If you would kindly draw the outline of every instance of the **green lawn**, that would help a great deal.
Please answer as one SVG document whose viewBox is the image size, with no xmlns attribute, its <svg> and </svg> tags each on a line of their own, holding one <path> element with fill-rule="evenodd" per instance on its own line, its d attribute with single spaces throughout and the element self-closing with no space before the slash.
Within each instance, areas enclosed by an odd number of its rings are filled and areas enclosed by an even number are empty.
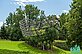
<svg viewBox="0 0 82 54">
<path fill-rule="evenodd" d="M 4 40 L 0 40 L 0 49 L 6 49 L 11 50 L 20 51 L 22 50 L 18 47 L 20 43 L 23 43 L 23 41 L 14 41 Z"/>
<path fill-rule="evenodd" d="M 4 54 L 70 54 L 70 52 L 68 51 L 63 50 L 54 46 L 52 47 L 54 48 L 53 51 L 47 50 L 49 51 L 38 50 L 40 49 L 34 48 L 31 46 L 25 44 L 24 41 L 14 41 L 4 40 L 0 40 L 0 54 L 3 54 L 4 51 Z M 12 53 L 13 52 L 15 53 Z"/>
<path fill-rule="evenodd" d="M 29 54 L 29 52 L 23 52 L 10 50 L 2 49 L 0 49 L 0 54 Z"/>
</svg>

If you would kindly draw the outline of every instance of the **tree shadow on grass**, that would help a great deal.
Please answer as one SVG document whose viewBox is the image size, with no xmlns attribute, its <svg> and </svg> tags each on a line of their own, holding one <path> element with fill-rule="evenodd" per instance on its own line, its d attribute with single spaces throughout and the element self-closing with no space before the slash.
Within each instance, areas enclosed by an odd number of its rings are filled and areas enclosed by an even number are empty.
<svg viewBox="0 0 82 54">
<path fill-rule="evenodd" d="M 27 47 L 25 43 L 21 43 L 19 44 L 18 45 L 19 49 L 23 50 L 27 50 Z"/>
<path fill-rule="evenodd" d="M 48 51 L 46 51 L 40 50 L 29 45 L 25 43 L 20 43 L 19 45 L 18 43 L 18 47 L 22 50 L 25 51 L 29 51 L 27 52 L 37 54 L 39 53 L 44 54 L 68 54 L 65 52 L 61 50 L 63 49 L 55 48 L 57 47 L 53 48 L 53 52 L 52 50 Z"/>
<path fill-rule="evenodd" d="M 37 48 L 35 48 L 25 43 L 22 43 L 18 44 L 18 46 L 21 50 L 26 51 L 30 52 L 28 53 L 36 54 L 40 53 L 41 54 L 52 54 L 48 51 L 44 51 Z"/>
</svg>

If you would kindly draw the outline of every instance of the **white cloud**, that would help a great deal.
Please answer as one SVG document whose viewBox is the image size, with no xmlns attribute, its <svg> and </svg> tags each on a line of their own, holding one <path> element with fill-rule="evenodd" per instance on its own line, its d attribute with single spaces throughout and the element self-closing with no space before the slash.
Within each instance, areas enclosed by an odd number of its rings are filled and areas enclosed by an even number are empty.
<svg viewBox="0 0 82 54">
<path fill-rule="evenodd" d="M 45 0 L 28 0 L 28 2 L 40 2 Z"/>
<path fill-rule="evenodd" d="M 3 24 L 3 22 L 0 22 L 0 29 Z"/>
<path fill-rule="evenodd" d="M 69 11 L 68 10 L 64 10 L 61 12 L 65 13 L 69 13 Z"/>
<path fill-rule="evenodd" d="M 24 3 L 33 2 L 40 2 L 45 0 L 15 0 L 16 4 L 23 6 L 27 5 Z"/>
<path fill-rule="evenodd" d="M 59 15 L 55 15 L 58 17 L 56 18 L 60 18 L 60 16 Z"/>
</svg>

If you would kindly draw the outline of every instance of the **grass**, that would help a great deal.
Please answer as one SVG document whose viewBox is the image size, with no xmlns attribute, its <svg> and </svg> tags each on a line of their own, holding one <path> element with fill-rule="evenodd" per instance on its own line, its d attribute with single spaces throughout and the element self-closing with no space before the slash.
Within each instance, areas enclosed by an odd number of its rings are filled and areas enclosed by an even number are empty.
<svg viewBox="0 0 82 54">
<path fill-rule="evenodd" d="M 29 53 L 35 54 L 33 53 L 38 54 L 40 53 L 45 54 L 49 54 L 51 53 L 47 51 L 43 51 L 36 48 L 31 47 L 33 46 L 27 45 L 23 42 L 25 41 L 14 41 L 4 40 L 0 40 L 0 49 L 5 50 L 5 49 L 8 50 L 19 51 L 19 52 L 23 51 L 24 52 L 28 52 L 29 50 Z"/>
<path fill-rule="evenodd" d="M 10 50 L 2 49 L 0 49 L 0 54 L 29 54 L 29 52 L 22 52 Z"/>
<path fill-rule="evenodd" d="M 63 50 L 57 47 L 53 46 L 54 48 L 55 53 L 58 54 L 70 54 L 70 52 L 68 51 Z"/>
<path fill-rule="evenodd" d="M 14 41 L 4 40 L 0 40 L 0 54 L 4 54 L 2 53 L 7 54 L 70 54 L 70 52 L 68 51 L 66 51 L 54 46 L 52 47 L 54 48 L 53 51 L 49 50 L 48 51 L 44 50 L 45 51 L 41 50 L 40 50 L 31 46 L 24 43 L 24 41 Z"/>
<path fill-rule="evenodd" d="M 21 43 L 23 43 L 23 41 L 14 41 L 4 40 L 0 40 L 0 49 L 4 49 L 17 51 L 21 51 L 21 49 L 17 46 Z"/>
</svg>

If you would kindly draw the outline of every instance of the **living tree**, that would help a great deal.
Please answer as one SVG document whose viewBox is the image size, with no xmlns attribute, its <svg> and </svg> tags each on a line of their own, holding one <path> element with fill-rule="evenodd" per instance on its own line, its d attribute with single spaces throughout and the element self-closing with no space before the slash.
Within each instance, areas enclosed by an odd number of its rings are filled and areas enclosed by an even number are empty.
<svg viewBox="0 0 82 54">
<path fill-rule="evenodd" d="M 70 7 L 71 7 L 71 10 L 69 12 L 69 17 L 68 15 L 69 18 L 67 22 L 65 23 L 66 29 L 68 30 L 67 33 L 68 31 L 67 44 L 70 46 L 74 46 L 75 44 L 80 45 L 81 45 L 81 40 L 82 42 L 81 38 L 82 40 L 82 7 L 80 2 L 78 1 L 80 0 L 73 0 L 73 2 Z"/>
</svg>

